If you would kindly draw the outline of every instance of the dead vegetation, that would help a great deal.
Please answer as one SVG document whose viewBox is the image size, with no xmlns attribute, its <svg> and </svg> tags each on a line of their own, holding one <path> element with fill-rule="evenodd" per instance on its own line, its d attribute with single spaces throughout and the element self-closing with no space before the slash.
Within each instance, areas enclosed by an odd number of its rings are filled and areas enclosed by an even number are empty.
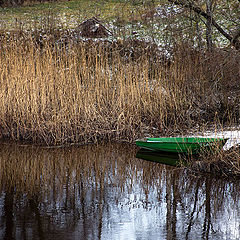
<svg viewBox="0 0 240 240">
<path fill-rule="evenodd" d="M 178 134 L 195 126 L 214 121 L 218 123 L 237 123 L 239 119 L 239 67 L 236 63 L 239 54 L 230 50 L 226 54 L 216 53 L 214 62 L 206 52 L 195 50 L 184 43 L 173 48 L 167 56 L 155 45 L 137 39 L 117 40 L 108 40 L 80 39 L 76 31 L 51 29 L 31 32 L 18 31 L 1 33 L 0 62 L 2 69 L 0 75 L 0 133 L 2 137 L 52 145 L 105 140 L 131 141 L 148 133 L 165 135 Z M 226 71 L 223 66 L 231 66 Z"/>
<path fill-rule="evenodd" d="M 197 157 L 197 159 L 191 159 L 188 163 L 188 169 L 193 172 L 196 173 L 211 174 L 212 176 L 221 177 L 232 179 L 239 179 L 240 177 L 240 146 L 238 145 L 233 147 L 226 151 L 221 151 L 213 153 L 205 153 Z"/>
</svg>

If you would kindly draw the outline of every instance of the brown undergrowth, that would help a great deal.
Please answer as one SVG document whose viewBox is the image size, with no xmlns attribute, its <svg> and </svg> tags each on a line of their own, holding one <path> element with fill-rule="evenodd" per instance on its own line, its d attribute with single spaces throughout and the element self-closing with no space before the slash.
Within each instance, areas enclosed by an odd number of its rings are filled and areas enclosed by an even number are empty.
<svg viewBox="0 0 240 240">
<path fill-rule="evenodd" d="M 213 152 L 207 152 L 202 154 L 196 158 L 191 158 L 193 159 L 188 160 L 188 169 L 193 172 L 195 173 L 199 173 L 200 172 L 205 174 L 207 173 L 217 177 L 221 177 L 233 179 L 239 179 L 240 177 L 240 147 L 239 145 L 231 148 L 229 150 Z"/>
<path fill-rule="evenodd" d="M 0 63 L 1 67 L 0 78 L 0 132 L 3 137 L 19 140 L 26 140 L 51 145 L 107 140 L 123 140 L 132 141 L 147 134 L 160 134 L 165 135 L 178 134 L 194 126 L 217 120 L 222 123 L 227 122 L 236 123 L 239 119 L 239 67 L 234 61 L 240 56 L 235 52 L 223 53 L 213 53 L 209 54 L 195 50 L 183 44 L 173 48 L 172 53 L 167 57 L 160 52 L 155 45 L 138 40 L 98 41 L 78 39 L 76 33 L 64 32 L 57 30 L 43 33 L 34 32 L 29 33 L 19 32 L 12 34 L 1 32 Z M 229 85 L 227 80 L 230 76 L 236 76 Z M 231 70 L 226 70 L 224 66 L 231 66 Z"/>
</svg>

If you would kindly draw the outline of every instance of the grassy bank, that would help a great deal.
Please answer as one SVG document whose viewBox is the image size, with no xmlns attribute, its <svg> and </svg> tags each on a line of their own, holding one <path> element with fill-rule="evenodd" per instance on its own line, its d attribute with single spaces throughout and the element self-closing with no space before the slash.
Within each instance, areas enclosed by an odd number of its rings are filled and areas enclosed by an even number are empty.
<svg viewBox="0 0 240 240">
<path fill-rule="evenodd" d="M 147 134 L 159 134 L 166 135 L 178 134 L 195 127 L 214 123 L 218 125 L 230 123 L 239 123 L 239 67 L 236 61 L 239 56 L 234 51 L 209 53 L 197 51 L 183 44 L 176 46 L 170 59 L 166 58 L 155 46 L 138 40 L 114 41 L 108 41 L 76 40 L 69 31 L 55 30 L 46 33 L 17 31 L 12 34 L 2 32 L 1 38 L 0 61 L 2 68 L 0 75 L 0 129 L 2 137 L 18 140 L 27 140 L 52 145 L 103 140 L 125 140 L 132 141 Z"/>
<path fill-rule="evenodd" d="M 28 4 L 24 4 L 20 7 L 0 7 L 0 15 L 1 19 L 0 24 L 0 28 L 8 30 L 10 29 L 14 30 L 17 27 L 26 30 L 32 29 L 37 27 L 40 28 L 51 25 L 66 29 L 74 29 L 83 21 L 92 17 L 96 17 L 100 19 L 111 28 L 115 30 L 118 33 L 131 27 L 133 32 L 141 29 L 141 31 L 147 31 L 147 27 L 149 27 L 150 23 L 146 23 L 145 15 L 149 13 L 152 8 L 156 7 L 159 1 L 155 1 L 153 2 L 149 0 L 144 2 L 140 1 L 126 1 L 118 0 L 100 1 L 78 0 L 66 1 L 45 1 L 41 3 L 37 2 L 36 1 Z M 142 26 L 135 26 L 138 22 Z"/>
</svg>

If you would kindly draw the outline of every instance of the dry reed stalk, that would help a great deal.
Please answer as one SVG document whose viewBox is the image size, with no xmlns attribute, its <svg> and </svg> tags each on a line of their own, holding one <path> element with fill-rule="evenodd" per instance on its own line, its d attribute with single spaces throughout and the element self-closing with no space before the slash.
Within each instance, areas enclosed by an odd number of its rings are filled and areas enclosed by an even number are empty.
<svg viewBox="0 0 240 240">
<path fill-rule="evenodd" d="M 240 154 L 239 147 L 232 147 L 232 148 L 226 151 L 217 151 L 211 152 L 213 151 L 202 152 L 197 158 L 187 159 L 189 171 L 190 170 L 199 173 L 199 172 L 211 174 L 213 176 L 229 178 L 239 179 L 240 175 Z"/>
<path fill-rule="evenodd" d="M 2 69 L 0 76 L 0 96 L 2 100 L 0 104 L 0 111 L 1 131 L 3 136 L 18 140 L 21 139 L 53 145 L 74 142 L 83 142 L 96 141 L 100 139 L 113 140 L 127 139 L 131 141 L 147 132 L 151 132 L 155 128 L 158 133 L 174 132 L 182 130 L 200 119 L 201 111 L 208 103 L 199 101 L 205 96 L 207 86 L 203 75 L 196 79 L 196 75 L 203 72 L 200 57 L 192 59 L 187 55 L 183 64 L 182 54 L 176 55 L 170 66 L 164 64 L 160 61 L 150 62 L 148 56 L 142 56 L 136 61 L 125 61 L 117 50 L 110 55 L 109 49 L 100 44 L 88 44 L 81 42 L 70 45 L 63 46 L 59 48 L 51 42 L 46 42 L 40 46 L 36 44 L 32 37 L 27 35 L 25 41 L 14 38 L 4 38 L 0 41 L 6 43 L 0 54 L 0 62 Z M 197 108 L 198 102 L 203 105 Z"/>
</svg>

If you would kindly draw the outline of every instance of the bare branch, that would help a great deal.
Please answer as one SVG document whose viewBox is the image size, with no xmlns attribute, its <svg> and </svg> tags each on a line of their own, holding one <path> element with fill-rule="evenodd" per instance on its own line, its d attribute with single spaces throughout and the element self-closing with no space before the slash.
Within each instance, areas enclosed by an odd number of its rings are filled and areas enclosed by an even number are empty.
<svg viewBox="0 0 240 240">
<path fill-rule="evenodd" d="M 236 49 L 240 49 L 240 43 L 238 39 L 240 35 L 240 28 L 237 32 L 234 36 L 234 37 L 229 34 L 217 23 L 213 17 L 204 11 L 199 7 L 195 5 L 194 4 L 193 2 L 182 0 L 167 0 L 172 3 L 189 9 L 194 11 L 198 14 L 204 17 L 205 19 L 210 20 L 211 20 L 212 25 L 225 37 L 231 42 Z"/>
</svg>

